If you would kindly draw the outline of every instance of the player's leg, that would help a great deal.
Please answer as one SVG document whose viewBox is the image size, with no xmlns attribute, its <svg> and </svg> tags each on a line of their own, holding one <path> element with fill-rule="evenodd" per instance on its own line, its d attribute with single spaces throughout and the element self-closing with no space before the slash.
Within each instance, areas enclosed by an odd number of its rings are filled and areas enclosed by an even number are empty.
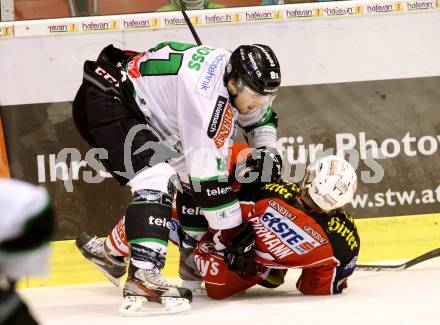
<svg viewBox="0 0 440 325">
<path fill-rule="evenodd" d="M 199 241 L 208 231 L 208 224 L 199 207 L 193 201 L 191 194 L 184 191 L 181 193 L 177 193 L 176 200 L 176 208 L 180 225 L 178 229 L 178 233 L 180 241 L 179 246 L 180 259 L 179 260 L 179 275 L 182 280 L 182 286 L 192 289 L 193 294 L 200 295 L 204 295 L 205 292 L 201 286 L 203 280 L 195 264 L 194 257 L 194 251 Z"/>
<path fill-rule="evenodd" d="M 288 270 L 289 269 L 270 269 L 265 279 L 260 282 L 259 285 L 260 285 L 267 288 L 273 289 L 278 287 L 283 284 L 284 284 L 285 277 Z"/>
<path fill-rule="evenodd" d="M 122 121 L 134 118 L 128 110 L 118 99 L 113 96 L 108 95 L 87 84 L 83 84 L 80 88 L 73 102 L 73 117 L 76 127 L 82 136 L 91 147 L 96 148 L 101 148 L 107 151 L 101 156 L 109 159 L 99 159 L 111 174 L 122 184 L 126 183 L 128 180 L 119 177 L 114 171 L 123 168 L 123 144 L 127 133 L 122 126 Z M 90 261 L 113 283 L 119 287 L 120 278 L 126 273 L 126 264 L 123 258 L 118 254 L 111 254 L 111 250 L 106 250 L 103 241 L 86 233 L 81 233 L 76 240 L 76 245 L 86 259 Z"/>
<path fill-rule="evenodd" d="M 142 171 L 129 182 L 133 195 L 133 199 L 127 209 L 125 220 L 125 227 L 127 239 L 130 244 L 131 253 L 128 277 L 123 290 L 125 302 L 120 311 L 125 314 L 129 314 L 133 312 L 138 312 L 139 305 L 136 297 L 144 297 L 147 301 L 163 303 L 163 312 L 175 312 L 189 309 L 189 303 L 191 299 L 191 290 L 171 285 L 160 273 L 165 264 L 169 234 L 171 226 L 172 202 L 174 191 L 172 180 L 175 174 L 171 166 L 165 163 L 161 163 Z M 147 313 L 153 311 L 148 309 Z"/>
<path fill-rule="evenodd" d="M 125 314 L 143 314 L 177 312 L 188 309 L 192 291 L 171 285 L 159 274 L 165 263 L 166 250 L 171 220 L 171 204 L 174 193 L 173 180 L 176 176 L 172 167 L 163 161 L 167 160 L 169 148 L 161 144 L 157 134 L 135 116 L 121 102 L 91 87 L 79 92 L 74 103 L 77 125 L 81 132 L 92 146 L 105 149 L 108 157 L 100 160 L 118 181 L 122 185 L 128 184 L 131 188 L 132 198 L 125 215 L 125 233 L 130 246 L 130 262 L 128 278 L 123 290 L 125 301 L 120 311 Z M 154 307 L 149 308 L 148 302 L 155 302 Z M 128 147 L 126 142 L 129 138 Z"/>
</svg>

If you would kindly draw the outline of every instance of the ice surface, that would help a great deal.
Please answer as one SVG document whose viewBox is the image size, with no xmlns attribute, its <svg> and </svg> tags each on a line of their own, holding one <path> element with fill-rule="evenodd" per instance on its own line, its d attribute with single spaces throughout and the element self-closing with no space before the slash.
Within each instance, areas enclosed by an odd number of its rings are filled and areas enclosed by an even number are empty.
<svg viewBox="0 0 440 325">
<path fill-rule="evenodd" d="M 440 324 L 440 302 L 438 296 L 440 292 L 440 257 L 403 271 L 371 272 L 357 271 L 352 277 L 348 288 L 342 295 L 332 296 L 303 296 L 295 288 L 295 283 L 300 271 L 290 270 L 285 284 L 277 289 L 268 289 L 258 286 L 249 290 L 243 295 L 220 301 L 211 300 L 206 297 L 195 297 L 191 311 L 185 314 L 145 317 L 122 317 L 117 313 L 122 300 L 120 289 L 107 284 L 99 284 L 83 286 L 53 287 L 25 289 L 20 290 L 22 297 L 28 302 L 36 316 L 43 325 L 91 325 L 102 324 L 109 325 L 152 324 L 156 325 L 165 324 L 202 324 L 207 325 L 218 324 L 227 325 L 244 324 L 293 325 L 326 324 L 375 325 L 380 324 L 395 325 L 407 325 Z"/>
</svg>

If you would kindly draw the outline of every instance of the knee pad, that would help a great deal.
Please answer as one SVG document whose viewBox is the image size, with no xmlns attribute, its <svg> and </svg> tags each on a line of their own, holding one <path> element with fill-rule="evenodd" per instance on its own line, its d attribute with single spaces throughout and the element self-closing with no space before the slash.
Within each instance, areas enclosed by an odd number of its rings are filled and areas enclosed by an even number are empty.
<svg viewBox="0 0 440 325">
<path fill-rule="evenodd" d="M 177 176 L 174 169 L 167 163 L 160 163 L 152 167 L 147 168 L 141 171 L 127 183 L 129 185 L 133 194 L 144 189 L 159 191 L 173 196 L 175 192 L 175 183 L 177 180 Z"/>
</svg>

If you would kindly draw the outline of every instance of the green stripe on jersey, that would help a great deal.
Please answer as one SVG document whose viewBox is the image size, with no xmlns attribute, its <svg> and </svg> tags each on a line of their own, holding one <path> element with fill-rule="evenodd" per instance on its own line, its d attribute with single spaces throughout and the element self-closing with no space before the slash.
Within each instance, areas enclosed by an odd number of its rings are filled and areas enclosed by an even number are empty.
<svg viewBox="0 0 440 325">
<path fill-rule="evenodd" d="M 200 183 L 212 181 L 217 181 L 221 179 L 223 180 L 227 180 L 228 179 L 228 175 L 224 174 L 225 175 L 219 175 L 206 178 L 202 178 L 190 177 L 191 181 L 194 182 L 198 182 Z"/>
<path fill-rule="evenodd" d="M 142 243 L 153 243 L 151 242 L 157 243 L 162 245 L 167 246 L 168 242 L 165 240 L 160 239 L 156 238 L 137 238 L 139 239 L 135 239 L 128 241 L 131 243 L 141 244 Z"/>
<path fill-rule="evenodd" d="M 276 128 L 275 124 L 271 123 L 269 123 L 264 126 L 267 126 L 272 127 L 276 129 L 277 127 Z"/>
<path fill-rule="evenodd" d="M 262 120 L 254 124 L 255 127 L 265 125 L 269 121 L 272 116 L 273 112 L 272 110 L 272 106 L 269 106 L 266 112 L 262 118 Z"/>
</svg>

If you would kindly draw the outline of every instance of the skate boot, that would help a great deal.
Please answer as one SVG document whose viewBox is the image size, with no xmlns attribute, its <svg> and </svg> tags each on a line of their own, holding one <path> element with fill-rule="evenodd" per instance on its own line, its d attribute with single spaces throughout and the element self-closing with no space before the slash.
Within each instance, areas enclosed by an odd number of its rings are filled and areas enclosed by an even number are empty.
<svg viewBox="0 0 440 325">
<path fill-rule="evenodd" d="M 189 310 L 192 299 L 192 294 L 189 289 L 178 287 L 167 282 L 167 280 L 161 276 L 160 272 L 157 268 L 149 269 L 140 269 L 130 263 L 128 273 L 128 277 L 123 289 L 124 302 L 119 310 L 120 314 L 126 316 L 148 316 L 152 315 L 180 313 Z"/>
<path fill-rule="evenodd" d="M 194 296 L 206 296 L 206 290 L 203 286 L 203 281 L 202 277 L 200 273 L 197 269 L 194 258 L 194 248 L 192 247 L 189 248 L 179 247 L 180 256 L 179 265 L 179 275 L 182 281 L 181 287 L 187 288 L 191 290 Z"/>
<path fill-rule="evenodd" d="M 95 265 L 102 274 L 116 286 L 120 286 L 120 279 L 126 272 L 126 264 L 123 257 L 110 255 L 106 250 L 104 241 L 95 236 L 91 236 L 84 232 L 77 237 L 75 244 L 84 257 Z"/>
<path fill-rule="evenodd" d="M 257 283 L 261 286 L 272 289 L 278 287 L 284 283 L 284 279 L 286 274 L 288 270 L 286 269 L 270 269 L 270 270 L 266 278 L 259 283 Z"/>
</svg>

